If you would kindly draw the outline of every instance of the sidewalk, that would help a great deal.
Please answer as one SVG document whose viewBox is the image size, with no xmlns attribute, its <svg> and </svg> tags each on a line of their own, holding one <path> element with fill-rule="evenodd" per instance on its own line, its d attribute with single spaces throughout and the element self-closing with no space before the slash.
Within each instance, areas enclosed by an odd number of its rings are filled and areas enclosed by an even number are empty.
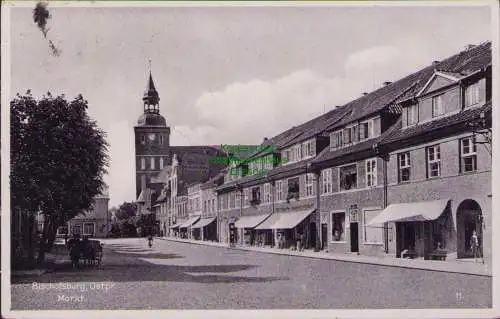
<svg viewBox="0 0 500 319">
<path fill-rule="evenodd" d="M 55 268 L 61 265 L 65 264 L 70 263 L 69 257 L 64 254 L 60 254 L 57 249 L 59 248 L 56 244 L 53 249 L 53 253 L 46 253 L 45 257 L 45 261 L 43 265 L 39 268 L 23 270 L 11 270 L 11 276 L 14 277 L 35 276 L 39 276 L 48 273 L 53 272 Z"/>
<path fill-rule="evenodd" d="M 492 277 L 492 272 L 491 261 L 485 261 L 485 265 L 480 261 L 455 259 L 445 261 L 396 258 L 388 255 L 383 257 L 365 256 L 359 255 L 337 254 L 322 252 L 315 252 L 308 250 L 300 252 L 286 249 L 278 249 L 274 248 L 243 246 L 239 245 L 230 248 L 227 243 L 201 241 L 166 237 L 158 237 L 158 239 L 170 241 L 218 247 L 222 248 L 261 252 L 282 255 L 297 256 L 310 258 L 334 260 L 340 261 L 379 265 L 415 269 L 468 274 Z"/>
</svg>

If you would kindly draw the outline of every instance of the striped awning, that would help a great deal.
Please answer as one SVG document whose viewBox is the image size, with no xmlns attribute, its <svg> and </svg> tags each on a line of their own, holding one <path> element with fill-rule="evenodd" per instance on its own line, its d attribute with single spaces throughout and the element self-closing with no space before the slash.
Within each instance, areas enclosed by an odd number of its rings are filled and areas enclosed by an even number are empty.
<svg viewBox="0 0 500 319">
<path fill-rule="evenodd" d="M 214 217 L 210 218 L 203 218 L 201 219 L 190 227 L 193 229 L 202 228 L 207 226 L 209 225 L 217 219 Z"/>
<path fill-rule="evenodd" d="M 420 202 L 391 204 L 378 215 L 371 220 L 367 225 L 382 224 L 388 222 L 403 222 L 426 221 L 435 220 L 442 214 L 448 205 L 449 199 L 444 200 L 440 200 Z"/>
</svg>

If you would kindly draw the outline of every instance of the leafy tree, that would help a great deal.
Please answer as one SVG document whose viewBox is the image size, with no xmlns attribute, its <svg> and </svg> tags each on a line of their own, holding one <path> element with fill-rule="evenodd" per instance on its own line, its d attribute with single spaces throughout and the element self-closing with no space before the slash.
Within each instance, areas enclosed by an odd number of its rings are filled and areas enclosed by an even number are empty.
<svg viewBox="0 0 500 319">
<path fill-rule="evenodd" d="M 125 203 L 121 204 L 117 211 L 115 217 L 119 220 L 129 219 L 131 217 L 135 216 L 137 211 L 137 206 L 135 203 L 123 202 Z"/>
<path fill-rule="evenodd" d="M 11 208 L 23 219 L 23 236 L 28 239 L 28 247 L 22 247 L 33 253 L 33 227 L 35 214 L 39 212 L 44 215 L 44 224 L 37 262 L 42 262 L 46 251 L 51 247 L 54 242 L 57 228 L 75 216 L 91 208 L 93 198 L 104 190 L 105 186 L 103 179 L 108 163 L 108 145 L 105 139 L 105 134 L 87 114 L 88 102 L 80 95 L 69 103 L 63 95 L 54 97 L 49 93 L 36 102 L 29 91 L 23 96 L 17 94 L 11 103 Z"/>
</svg>

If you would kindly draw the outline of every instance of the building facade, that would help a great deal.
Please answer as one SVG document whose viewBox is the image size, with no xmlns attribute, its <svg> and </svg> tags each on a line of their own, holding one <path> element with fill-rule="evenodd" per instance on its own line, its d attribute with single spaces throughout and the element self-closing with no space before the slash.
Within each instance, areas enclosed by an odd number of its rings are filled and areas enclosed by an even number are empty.
<svg viewBox="0 0 500 319">
<path fill-rule="evenodd" d="M 262 145 L 272 145 L 275 152 L 255 152 L 245 162 L 227 168 L 223 184 L 217 187 L 219 240 L 245 245 L 262 245 L 283 248 L 313 248 L 335 253 L 347 253 L 431 259 L 435 257 L 466 258 L 471 256 L 471 237 L 474 231 L 478 236 L 482 253 L 487 259 L 491 254 L 491 43 L 471 47 L 442 61 L 438 61 L 395 82 L 386 82 L 378 89 L 312 120 L 265 141 Z M 228 173 L 235 170 L 242 172 L 238 177 Z"/>
</svg>

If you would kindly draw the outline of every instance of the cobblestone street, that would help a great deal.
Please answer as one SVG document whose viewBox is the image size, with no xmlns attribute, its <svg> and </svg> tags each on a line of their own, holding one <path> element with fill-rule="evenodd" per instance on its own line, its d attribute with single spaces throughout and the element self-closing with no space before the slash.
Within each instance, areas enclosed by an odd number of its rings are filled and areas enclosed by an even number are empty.
<svg viewBox="0 0 500 319">
<path fill-rule="evenodd" d="M 152 249 L 148 248 L 145 238 L 106 240 L 103 263 L 100 269 L 71 270 L 64 267 L 54 272 L 32 277 L 16 277 L 12 279 L 12 310 L 45 309 L 273 309 L 286 308 L 290 309 L 309 308 L 323 309 L 384 308 L 474 308 L 492 306 L 492 281 L 489 277 L 372 265 L 339 261 L 276 255 L 263 253 L 156 240 Z"/>
</svg>

